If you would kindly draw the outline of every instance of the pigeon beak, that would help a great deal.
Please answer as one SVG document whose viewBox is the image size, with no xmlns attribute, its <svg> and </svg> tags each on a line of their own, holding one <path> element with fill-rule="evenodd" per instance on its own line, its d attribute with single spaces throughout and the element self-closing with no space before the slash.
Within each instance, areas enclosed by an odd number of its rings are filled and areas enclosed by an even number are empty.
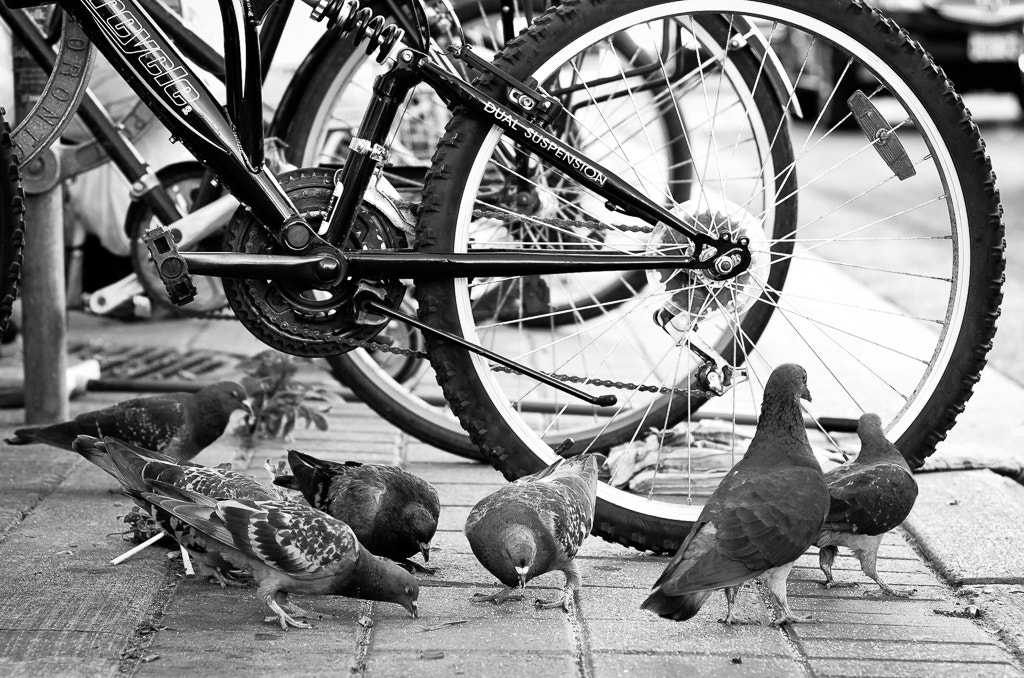
<svg viewBox="0 0 1024 678">
<path fill-rule="evenodd" d="M 429 562 L 430 548 L 430 542 L 426 543 L 419 543 L 419 549 L 424 561 L 425 562 Z"/>
<path fill-rule="evenodd" d="M 254 416 L 254 412 L 253 405 L 251 399 L 246 398 L 241 401 L 241 408 L 244 412 L 250 416 Z"/>
<path fill-rule="evenodd" d="M 526 582 L 526 578 L 528 571 L 528 567 L 515 567 L 518 576 L 520 588 L 525 588 Z"/>
<path fill-rule="evenodd" d="M 413 618 L 418 618 L 418 607 L 416 602 L 413 600 L 410 604 L 409 609 Z"/>
<path fill-rule="evenodd" d="M 805 387 L 804 391 L 801 397 L 808 401 L 808 402 L 812 402 L 812 397 L 809 390 Z"/>
</svg>

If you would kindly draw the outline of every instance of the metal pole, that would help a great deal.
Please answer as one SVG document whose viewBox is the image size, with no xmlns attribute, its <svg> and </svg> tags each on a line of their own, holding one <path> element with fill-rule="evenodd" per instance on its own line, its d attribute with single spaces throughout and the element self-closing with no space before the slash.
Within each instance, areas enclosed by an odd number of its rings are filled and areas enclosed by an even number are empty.
<svg viewBox="0 0 1024 678">
<path fill-rule="evenodd" d="M 26 195 L 26 239 L 22 272 L 22 329 L 24 364 L 25 419 L 27 424 L 37 424 L 68 419 L 66 328 L 66 299 L 64 259 L 63 192 L 58 178 L 57 155 L 49 150 L 41 156 L 22 168 Z M 15 73 L 16 111 L 19 120 L 27 113 L 42 82 L 39 69 L 29 54 L 18 44 L 13 49 Z"/>
</svg>

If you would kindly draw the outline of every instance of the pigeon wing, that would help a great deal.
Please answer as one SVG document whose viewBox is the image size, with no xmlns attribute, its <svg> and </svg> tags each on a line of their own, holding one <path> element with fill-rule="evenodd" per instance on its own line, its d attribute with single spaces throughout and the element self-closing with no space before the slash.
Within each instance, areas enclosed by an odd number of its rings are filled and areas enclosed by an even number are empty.
<svg viewBox="0 0 1024 678">
<path fill-rule="evenodd" d="M 918 493 L 917 485 L 910 473 L 898 464 L 882 462 L 859 468 L 855 466 L 845 470 L 841 467 L 825 475 L 831 497 L 829 512 L 823 529 L 839 532 L 862 534 L 872 536 L 882 534 L 892 529 L 904 521 L 912 509 Z"/>
<path fill-rule="evenodd" d="M 713 519 L 698 529 L 699 536 L 687 541 L 675 573 L 661 586 L 666 595 L 678 595 L 733 585 L 796 559 L 812 544 L 820 529 L 828 504 L 823 492 L 819 497 L 820 474 L 815 484 L 813 469 L 788 467 L 734 482 L 726 496 L 721 498 L 721 506 L 712 506 Z M 714 537 L 714 549 L 708 549 L 708 539 Z"/>
<path fill-rule="evenodd" d="M 173 441 L 183 436 L 182 428 L 186 420 L 186 409 L 182 399 L 185 394 L 172 393 L 161 396 L 154 396 L 129 400 L 98 410 L 81 414 L 73 420 L 80 433 L 102 436 L 111 436 L 132 442 L 146 448 L 163 449 Z"/>
<path fill-rule="evenodd" d="M 355 564 L 359 554 L 358 542 L 350 527 L 319 511 L 287 501 L 258 502 L 256 506 L 232 501 L 218 502 L 216 513 L 232 536 L 235 548 L 275 569 L 293 576 L 315 576 L 332 573 Z"/>
</svg>

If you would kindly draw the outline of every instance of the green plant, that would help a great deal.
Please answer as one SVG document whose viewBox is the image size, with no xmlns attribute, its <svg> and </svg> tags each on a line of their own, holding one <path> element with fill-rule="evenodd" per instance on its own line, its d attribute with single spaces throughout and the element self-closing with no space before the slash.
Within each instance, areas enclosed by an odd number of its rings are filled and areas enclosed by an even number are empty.
<svg viewBox="0 0 1024 678">
<path fill-rule="evenodd" d="M 324 415 L 332 406 L 338 397 L 326 389 L 294 379 L 300 365 L 299 359 L 273 350 L 268 350 L 241 362 L 239 366 L 247 375 L 241 380 L 248 393 L 253 407 L 253 415 L 247 415 L 243 423 L 236 429 L 236 433 L 248 438 L 276 438 L 288 440 L 299 420 L 304 420 L 307 428 L 313 426 L 320 430 L 327 430 L 328 423 Z"/>
</svg>

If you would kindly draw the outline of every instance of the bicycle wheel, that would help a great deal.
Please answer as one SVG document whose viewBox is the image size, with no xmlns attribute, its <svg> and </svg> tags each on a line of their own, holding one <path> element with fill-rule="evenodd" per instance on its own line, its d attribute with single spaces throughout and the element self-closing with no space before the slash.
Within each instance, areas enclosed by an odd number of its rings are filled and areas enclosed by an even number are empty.
<svg viewBox="0 0 1024 678">
<path fill-rule="evenodd" d="M 720 284 L 688 271 L 661 272 L 631 302 L 608 310 L 604 317 L 541 333 L 513 322 L 479 323 L 471 303 L 487 280 L 416 280 L 421 319 L 539 369 L 571 377 L 590 391 L 616 393 L 620 402 L 612 409 L 589 411 L 562 393 L 515 374 L 497 371 L 488 361 L 428 336 L 430 358 L 447 399 L 473 438 L 509 479 L 537 470 L 555 459 L 551 436 L 636 418 L 632 438 L 608 450 L 594 531 L 609 540 L 660 552 L 675 551 L 700 511 L 700 503 L 744 450 L 743 435 L 759 412 L 763 385 L 774 365 L 796 361 L 807 367 L 818 425 L 826 416 L 853 421 L 864 411 L 878 412 L 899 448 L 918 467 L 953 424 L 981 371 L 995 328 L 1004 263 L 998 194 L 979 133 L 949 82 L 919 46 L 873 9 L 846 0 L 687 0 L 674 2 L 569 0 L 541 18 L 498 57 L 497 64 L 522 82 L 532 76 L 552 95 L 567 99 L 586 134 L 576 147 L 692 224 L 748 234 L 754 261 L 743 274 Z M 806 44 L 822 41 L 845 56 L 848 66 L 839 79 L 857 77 L 859 95 L 846 104 L 862 114 L 863 131 L 849 133 L 813 120 L 793 130 L 794 164 L 760 171 L 757 154 L 746 161 L 742 112 L 752 105 L 730 75 L 734 59 L 749 52 L 749 25 L 757 26 L 770 44 L 804 35 Z M 418 248 L 433 252 L 469 252 L 486 248 L 479 220 L 517 219 L 513 205 L 494 203 L 516 148 L 485 118 L 463 112 L 452 120 L 434 157 L 418 225 Z M 681 204 L 668 198 L 664 167 L 655 162 L 660 138 L 645 125 L 643 91 L 625 100 L 601 99 L 600 75 L 620 74 L 619 83 L 642 83 L 617 64 L 607 40 L 622 30 L 659 49 L 666 87 L 685 120 L 695 165 L 693 197 Z M 705 362 L 691 349 L 711 346 L 732 366 L 745 365 L 747 378 L 716 397 L 700 379 Z M 643 225 L 604 209 L 604 198 L 577 186 L 579 196 L 591 195 L 592 215 L 610 227 Z M 772 223 L 781 209 L 799 196 L 799 214 L 782 239 Z M 670 415 L 653 433 L 651 420 L 636 413 L 687 409 L 690 419 L 673 428 Z M 744 30 L 723 43 L 704 29 L 711 16 Z M 668 239 L 621 248 L 625 254 L 653 254 L 680 246 Z M 708 416 L 724 420 L 709 436 L 690 424 Z M 503 101 L 505 88 L 487 77 L 480 87 Z M 750 337 L 746 328 L 767 313 L 763 335 Z M 607 447 L 599 436 L 571 453 Z M 771 281 L 775 268 L 790 267 L 781 285 Z M 700 60 L 686 62 L 684 46 L 695 47 Z M 790 191 L 781 181 L 795 173 L 800 179 Z M 549 167 L 535 183 L 551 185 Z M 720 450 L 701 448 L 711 440 L 721 441 Z M 751 184 L 750 176 L 780 180 Z"/>
<path fill-rule="evenodd" d="M 407 370 L 402 380 L 380 372 L 376 361 L 360 350 L 327 359 L 335 376 L 386 419 L 423 441 L 463 457 L 485 459 L 447 408 L 439 389 L 423 370 Z M 320 75 L 305 89 L 310 103 L 299 107 L 286 135 L 293 161 L 303 164 L 340 162 L 346 152 L 346 142 L 364 104 L 377 66 L 342 41 L 327 60 L 329 67 L 317 70 Z M 566 287 L 551 277 L 532 276 L 523 287 L 495 285 L 474 301 L 475 314 L 505 320 L 517 317 L 525 326 L 542 328 L 599 316 L 604 309 L 632 297 L 647 281 L 643 270 L 603 277 L 592 276 L 586 289 Z M 671 196 L 680 202 L 687 198 L 692 184 L 692 162 L 681 117 L 664 103 L 660 120 L 665 132 Z M 412 98 L 417 114 L 403 121 L 397 139 L 440 135 L 440 123 L 449 116 L 434 95 L 417 91 Z M 497 23 L 498 2 L 459 4 L 468 40 L 481 45 L 500 45 L 500 27 Z M 756 59 L 736 59 L 744 84 L 760 100 L 774 95 L 767 87 L 756 88 L 761 69 Z M 635 68 L 650 68 L 649 53 L 638 48 L 627 33 L 616 36 L 616 51 L 628 56 Z M 601 249 L 586 225 L 574 231 L 564 227 L 553 234 L 561 239 Z M 778 108 L 764 101 L 753 109 L 767 111 L 770 118 L 759 122 L 761 128 L 785 135 Z M 771 148 L 771 166 L 782 167 L 791 165 L 791 145 L 762 143 L 762 148 Z M 393 184 L 409 179 L 412 173 L 392 167 Z M 564 200 L 559 216 L 574 216 L 576 208 Z M 585 440 L 599 434 L 599 427 L 589 431 L 576 431 L 576 438 Z M 729 26 L 718 21 L 708 29 L 722 36 Z M 537 198 L 523 192 L 515 200 Z M 414 359 L 398 357 L 407 367 Z M 574 291 L 558 298 L 557 291 Z M 400 147 L 409 148 L 415 144 L 405 141 Z M 615 427 L 625 432 L 626 423 Z M 786 207 L 794 212 L 795 202 Z"/>
<path fill-rule="evenodd" d="M 5 110 L 0 106 L 0 171 L 3 175 L 0 179 L 0 335 L 5 331 L 18 290 L 24 242 L 24 197 L 21 187 L 21 178 L 18 159 L 13 152 L 10 127 L 4 118 Z"/>
</svg>

